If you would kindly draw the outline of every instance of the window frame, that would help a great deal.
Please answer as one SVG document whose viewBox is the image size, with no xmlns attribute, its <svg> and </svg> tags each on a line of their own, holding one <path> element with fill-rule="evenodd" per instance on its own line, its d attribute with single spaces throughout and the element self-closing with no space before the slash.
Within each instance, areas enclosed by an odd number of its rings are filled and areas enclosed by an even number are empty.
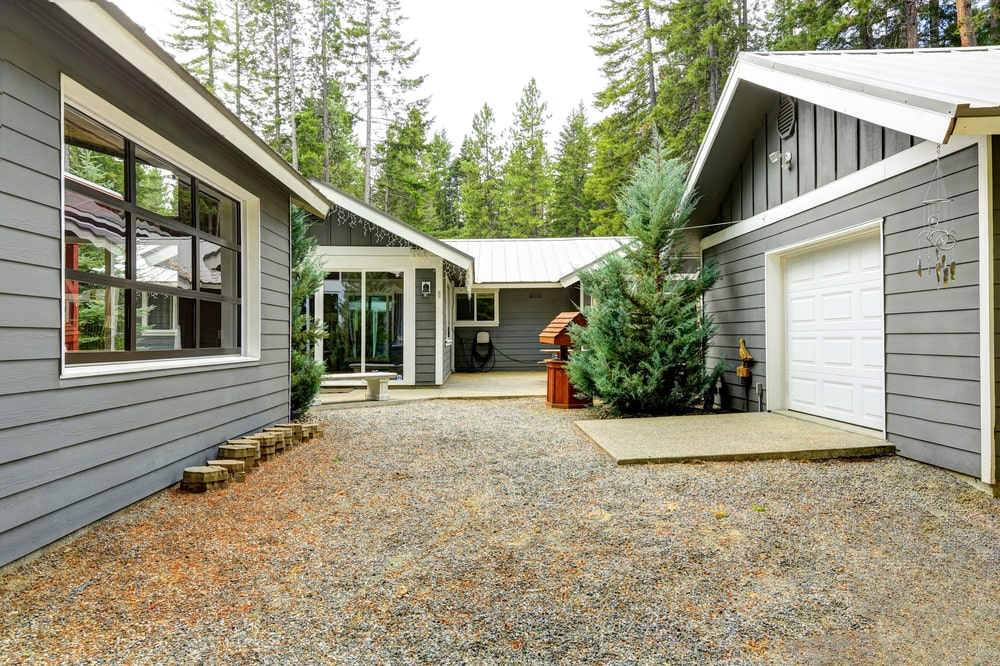
<svg viewBox="0 0 1000 666">
<path fill-rule="evenodd" d="M 260 203 L 259 198 L 67 76 L 63 75 L 60 114 L 61 150 L 60 175 L 60 230 L 62 247 L 66 247 L 66 192 L 76 192 L 93 200 L 128 210 L 130 215 L 189 233 L 195 248 L 204 240 L 239 253 L 239 262 L 234 279 L 236 297 L 197 289 L 197 278 L 191 289 L 166 286 L 137 280 L 131 265 L 124 279 L 68 269 L 64 259 L 60 266 L 63 280 L 131 289 L 125 308 L 128 351 L 109 351 L 75 352 L 67 349 L 65 336 L 60 336 L 62 377 L 93 375 L 260 360 Z M 68 150 L 65 140 L 67 106 L 124 137 L 126 144 L 126 173 L 135 168 L 134 155 L 138 146 L 193 178 L 192 201 L 199 196 L 197 183 L 232 200 L 235 205 L 236 242 L 201 231 L 196 206 L 192 205 L 193 226 L 184 225 L 141 207 L 136 202 L 134 185 L 126 188 L 125 200 L 121 201 L 99 187 L 89 187 L 84 180 L 65 172 Z M 135 350 L 135 342 L 141 322 L 136 307 L 140 292 L 152 292 L 194 299 L 197 310 L 200 303 L 220 303 L 223 311 L 236 304 L 239 314 L 232 322 L 235 344 L 227 347 L 206 347 L 178 350 Z M 131 222 L 126 230 L 126 242 L 132 249 L 128 262 L 134 263 L 135 230 Z M 60 319 L 66 331 L 67 293 L 63 287 Z M 198 251 L 194 249 L 192 259 L 194 271 L 200 271 Z M 192 325 L 194 335 L 199 335 L 197 319 Z"/>
<path fill-rule="evenodd" d="M 453 306 L 455 315 L 454 327 L 496 327 L 500 326 L 500 289 L 473 290 L 471 293 L 465 290 L 460 289 L 456 289 Z M 482 296 L 492 296 L 494 304 L 494 315 L 492 320 L 478 320 L 478 309 L 474 303 Z M 463 297 L 468 298 L 472 298 L 474 305 L 472 309 L 473 319 L 459 319 L 459 314 L 458 299 Z"/>
</svg>

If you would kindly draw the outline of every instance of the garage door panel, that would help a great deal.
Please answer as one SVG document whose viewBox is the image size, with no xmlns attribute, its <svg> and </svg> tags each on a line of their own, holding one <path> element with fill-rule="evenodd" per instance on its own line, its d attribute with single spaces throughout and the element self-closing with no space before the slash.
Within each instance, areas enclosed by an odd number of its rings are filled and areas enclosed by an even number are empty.
<svg viewBox="0 0 1000 666">
<path fill-rule="evenodd" d="M 822 366 L 824 369 L 834 367 L 850 369 L 855 364 L 854 343 L 854 338 L 838 338 L 826 337 L 822 341 L 823 357 Z"/>
<path fill-rule="evenodd" d="M 821 323 L 849 322 L 852 320 L 852 310 L 853 294 L 849 291 L 842 291 L 835 293 L 829 293 L 821 295 L 822 311 Z"/>
<path fill-rule="evenodd" d="M 881 246 L 877 234 L 872 236 L 814 250 L 786 261 L 786 380 L 788 408 L 881 429 L 884 422 L 884 377 L 883 294 L 881 272 Z"/>
</svg>

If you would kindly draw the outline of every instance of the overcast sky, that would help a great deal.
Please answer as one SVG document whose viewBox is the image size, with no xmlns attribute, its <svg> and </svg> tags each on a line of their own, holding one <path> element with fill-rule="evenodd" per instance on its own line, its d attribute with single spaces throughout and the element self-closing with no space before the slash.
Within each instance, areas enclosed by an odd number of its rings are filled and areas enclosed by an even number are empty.
<svg viewBox="0 0 1000 666">
<path fill-rule="evenodd" d="M 501 3 L 472 0 L 400 0 L 402 13 L 409 18 L 403 25 L 403 38 L 415 40 L 421 51 L 413 74 L 428 74 L 421 94 L 431 97 L 429 112 L 447 132 L 456 152 L 471 129 L 472 117 L 488 102 L 495 114 L 497 131 L 510 126 L 516 104 L 529 80 L 534 77 L 550 115 L 548 143 L 553 147 L 559 132 L 574 107 L 582 100 L 588 108 L 588 118 L 592 123 L 598 117 L 593 108 L 594 94 L 603 87 L 599 59 L 592 53 L 587 9 L 599 9 L 602 0 L 505 0 Z M 172 30 L 171 0 L 113 0 L 160 42 Z"/>
</svg>

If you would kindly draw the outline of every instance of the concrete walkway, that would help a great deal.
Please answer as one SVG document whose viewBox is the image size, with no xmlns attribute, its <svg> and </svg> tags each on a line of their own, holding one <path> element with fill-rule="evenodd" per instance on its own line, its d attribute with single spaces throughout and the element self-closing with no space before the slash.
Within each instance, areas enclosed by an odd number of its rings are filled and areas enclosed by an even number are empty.
<svg viewBox="0 0 1000 666">
<path fill-rule="evenodd" d="M 526 397 L 546 397 L 546 372 L 542 370 L 534 372 L 503 372 L 495 371 L 483 373 L 452 373 L 441 387 L 425 387 L 389 386 L 389 401 L 366 401 L 366 390 L 363 386 L 332 389 L 323 389 L 319 395 L 320 404 L 313 409 L 325 409 L 384 405 L 412 400 L 453 399 L 496 399 Z"/>
<path fill-rule="evenodd" d="M 722 460 L 809 459 L 879 456 L 894 454 L 894 446 L 869 431 L 849 426 L 835 427 L 826 422 L 780 413 L 757 413 L 712 414 L 649 418 L 580 421 L 575 424 L 619 464 L 633 464 Z"/>
<path fill-rule="evenodd" d="M 792 413 L 739 413 L 628 419 L 579 420 L 574 424 L 619 464 L 630 464 L 726 460 L 758 460 L 784 458 L 811 459 L 892 455 L 895 448 L 872 431 Z M 529 397 L 546 398 L 546 372 L 494 372 L 483 373 L 453 373 L 441 387 L 390 386 L 388 401 L 367 401 L 365 387 L 325 388 L 319 395 L 320 404 L 312 409 L 319 410 L 371 407 L 415 400 L 453 399 L 499 399 Z M 587 419 L 587 410 L 578 410 L 582 419 Z"/>
</svg>

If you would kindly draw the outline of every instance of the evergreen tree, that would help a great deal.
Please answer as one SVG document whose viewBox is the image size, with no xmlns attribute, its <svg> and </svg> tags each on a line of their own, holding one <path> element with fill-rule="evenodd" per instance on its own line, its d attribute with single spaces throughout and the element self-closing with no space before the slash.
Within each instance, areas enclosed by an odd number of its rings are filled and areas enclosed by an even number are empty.
<svg viewBox="0 0 1000 666">
<path fill-rule="evenodd" d="M 668 2 L 653 0 L 604 0 L 601 10 L 590 12 L 593 23 L 592 34 L 596 41 L 593 50 L 601 59 L 606 88 L 597 94 L 596 106 L 609 113 L 595 128 L 596 153 L 594 176 L 589 192 L 595 209 L 593 226 L 605 233 L 615 233 L 623 223 L 615 204 L 615 199 L 637 160 L 650 149 L 659 132 L 658 105 L 660 76 L 657 67 L 662 66 L 664 59 L 661 37 Z"/>
<path fill-rule="evenodd" d="M 554 168 L 554 178 L 551 202 L 551 235 L 572 237 L 586 234 L 590 228 L 590 202 L 585 188 L 589 177 L 593 161 L 593 144 L 582 100 L 568 118 L 560 134 Z"/>
<path fill-rule="evenodd" d="M 552 188 L 551 168 L 547 151 L 545 125 L 549 118 L 546 112 L 547 105 L 542 100 L 535 80 L 533 77 L 524 89 L 516 109 L 510 135 L 510 146 L 503 172 L 503 179 L 506 201 L 504 208 L 509 235 L 516 237 L 534 237 L 550 235 L 547 226 L 547 210 Z"/>
<path fill-rule="evenodd" d="M 473 119 L 472 135 L 463 142 L 460 158 L 460 188 L 461 198 L 459 208 L 463 237 L 506 238 L 506 229 L 502 224 L 501 210 L 503 153 L 499 138 L 494 132 L 495 116 L 487 103 Z"/>
<path fill-rule="evenodd" d="M 308 410 L 319 391 L 322 379 L 323 365 L 316 361 L 312 353 L 312 346 L 325 336 L 323 321 L 307 313 L 306 304 L 322 286 L 325 275 L 317 260 L 315 253 L 317 242 L 307 231 L 311 223 L 310 216 L 303 210 L 293 206 L 291 213 L 291 255 L 292 267 L 291 305 L 293 314 L 291 344 L 291 384 L 290 407 L 292 420 L 300 420 Z"/>
<path fill-rule="evenodd" d="M 172 10 L 177 31 L 171 36 L 171 45 L 174 51 L 189 57 L 179 59 L 188 71 L 193 75 L 214 95 L 219 89 L 217 77 L 225 68 L 224 54 L 230 41 L 228 25 L 216 0 L 178 0 L 176 8 Z"/>
<path fill-rule="evenodd" d="M 414 41 L 407 42 L 403 39 L 400 27 L 405 18 L 400 14 L 399 0 L 349 0 L 352 9 L 346 34 L 345 53 L 354 70 L 358 85 L 363 93 L 364 101 L 362 106 L 365 116 L 364 151 L 364 201 L 371 202 L 372 166 L 374 147 L 399 109 L 406 101 L 407 94 L 417 89 L 423 82 L 424 76 L 410 77 L 409 71 L 419 53 Z M 381 123 L 381 130 L 377 132 L 376 123 Z"/>
<path fill-rule="evenodd" d="M 426 132 L 429 123 L 419 105 L 413 105 L 406 116 L 390 125 L 385 142 L 379 148 L 379 174 L 375 184 L 374 203 L 388 213 L 411 225 L 421 229 L 427 229 L 427 178 L 423 168 L 426 149 Z"/>
<path fill-rule="evenodd" d="M 587 327 L 572 327 L 570 333 L 575 350 L 566 367 L 570 382 L 584 395 L 602 399 L 608 406 L 622 415 L 657 415 L 683 413 L 701 400 L 707 389 L 716 384 L 724 369 L 720 366 L 709 372 L 703 356 L 714 329 L 708 316 L 700 310 L 701 297 L 718 279 L 718 267 L 709 263 L 694 277 L 683 274 L 683 262 L 687 247 L 685 225 L 693 208 L 693 200 L 685 195 L 685 169 L 678 161 L 667 158 L 664 150 L 657 150 L 641 160 L 620 200 L 628 233 L 637 239 L 622 256 L 613 256 L 597 269 L 580 273 L 584 291 L 594 297 L 595 304 L 584 309 Z"/>
<path fill-rule="evenodd" d="M 435 235 L 454 235 L 457 225 L 458 188 L 457 169 L 457 160 L 452 160 L 452 146 L 445 131 L 434 132 L 424 154 L 423 169 L 427 179 L 427 194 L 426 201 L 428 208 L 425 218 L 427 226 L 425 230 Z"/>
<path fill-rule="evenodd" d="M 731 64 L 746 38 L 731 0 L 678 0 L 667 9 L 668 21 L 664 28 L 664 45 L 668 54 L 661 69 L 661 87 L 669 93 L 660 95 L 657 101 L 658 113 L 666 130 L 663 137 L 665 147 L 674 155 L 684 160 L 693 159 L 715 110 Z"/>
<path fill-rule="evenodd" d="M 353 130 L 353 116 L 348 112 L 336 81 L 331 78 L 325 105 L 320 90 L 303 100 L 301 109 L 297 116 L 297 126 L 300 156 L 299 170 L 305 175 L 319 179 L 355 196 L 360 196 L 362 191 L 361 149 Z M 324 115 L 327 123 L 324 128 Z"/>
</svg>

